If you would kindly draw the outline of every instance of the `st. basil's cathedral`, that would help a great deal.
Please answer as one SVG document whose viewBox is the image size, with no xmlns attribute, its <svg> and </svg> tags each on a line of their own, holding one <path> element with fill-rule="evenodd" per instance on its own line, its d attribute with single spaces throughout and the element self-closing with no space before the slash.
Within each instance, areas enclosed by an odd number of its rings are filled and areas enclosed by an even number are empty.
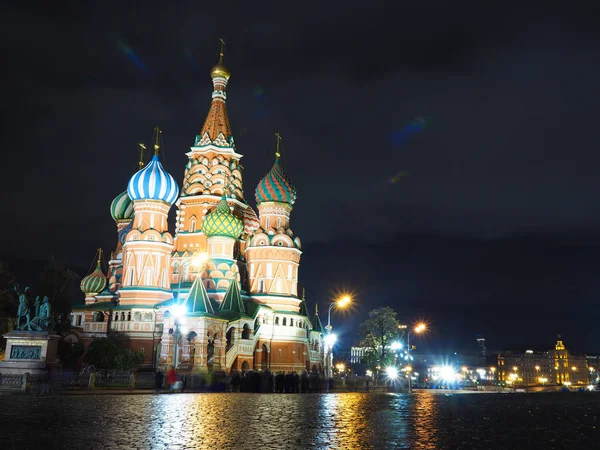
<svg viewBox="0 0 600 450">
<path fill-rule="evenodd" d="M 247 203 L 243 191 L 241 154 L 237 152 L 226 109 L 226 89 L 230 76 L 221 51 L 218 64 L 211 69 L 213 88 L 211 105 L 206 119 L 189 152 L 181 189 L 161 163 L 161 131 L 156 128 L 152 159 L 130 178 L 126 189 L 113 200 L 109 210 L 116 224 L 117 244 L 108 261 L 108 274 L 103 273 L 100 250 L 96 270 L 82 280 L 81 288 L 85 295 L 85 304 L 73 308 L 73 327 L 87 345 L 93 339 L 114 331 L 126 336 L 130 349 L 144 353 L 144 365 L 161 368 L 173 366 L 180 370 L 211 369 L 229 372 L 233 370 L 314 371 L 323 369 L 323 328 L 317 312 L 310 318 L 304 297 L 298 296 L 298 273 L 301 254 L 301 242 L 290 227 L 290 217 L 296 198 L 296 189 L 281 167 L 279 138 L 273 166 L 254 190 L 258 213 Z M 176 206 L 175 235 L 169 232 L 167 218 L 172 205 Z"/>
</svg>

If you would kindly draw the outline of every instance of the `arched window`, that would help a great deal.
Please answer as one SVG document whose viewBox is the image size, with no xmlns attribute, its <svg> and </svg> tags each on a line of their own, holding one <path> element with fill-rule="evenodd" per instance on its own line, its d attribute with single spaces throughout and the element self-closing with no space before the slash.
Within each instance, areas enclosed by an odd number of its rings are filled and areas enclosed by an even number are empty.
<svg viewBox="0 0 600 450">
<path fill-rule="evenodd" d="M 275 320 L 275 325 L 279 325 L 279 317 L 276 317 Z"/>
<path fill-rule="evenodd" d="M 284 316 L 282 323 L 283 326 L 286 326 L 287 322 L 286 318 Z"/>
<path fill-rule="evenodd" d="M 258 292 L 261 293 L 263 292 L 264 286 L 264 281 L 263 279 L 259 279 L 258 282 Z"/>
<path fill-rule="evenodd" d="M 152 321 L 153 317 L 152 318 L 152 313 L 145 313 L 144 316 L 144 321 L 148 322 Z"/>
<path fill-rule="evenodd" d="M 131 311 L 129 311 L 127 317 L 127 321 L 131 321 L 132 316 Z"/>
<path fill-rule="evenodd" d="M 125 321 L 125 313 L 123 312 L 121 312 L 121 316 L 120 320 L 123 321 Z"/>
<path fill-rule="evenodd" d="M 294 321 L 293 318 L 290 318 L 290 326 L 293 326 L 294 325 Z"/>
<path fill-rule="evenodd" d="M 246 324 L 244 324 L 242 332 L 242 339 L 249 339 L 250 337 L 250 330 L 248 325 Z"/>
<path fill-rule="evenodd" d="M 117 312 L 115 312 L 114 319 L 114 321 L 118 321 L 119 320 L 118 317 L 119 317 Z"/>
<path fill-rule="evenodd" d="M 196 230 L 196 217 L 194 216 L 192 216 L 190 220 L 189 228 L 189 232 L 195 232 Z"/>
</svg>

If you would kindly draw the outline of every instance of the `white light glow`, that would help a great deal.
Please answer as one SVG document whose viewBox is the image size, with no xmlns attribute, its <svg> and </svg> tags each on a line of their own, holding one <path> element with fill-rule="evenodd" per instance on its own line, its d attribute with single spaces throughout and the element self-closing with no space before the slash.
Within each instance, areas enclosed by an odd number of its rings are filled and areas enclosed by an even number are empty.
<svg viewBox="0 0 600 450">
<path fill-rule="evenodd" d="M 337 340 L 337 336 L 335 334 L 331 333 L 325 336 L 324 341 L 327 347 L 333 347 Z"/>
<path fill-rule="evenodd" d="M 174 318 L 178 318 L 184 316 L 187 311 L 187 310 L 184 305 L 174 305 L 171 309 L 172 314 Z"/>
<path fill-rule="evenodd" d="M 397 368 L 392 366 L 385 368 L 385 370 L 386 374 L 389 379 L 394 380 L 398 378 L 399 373 Z"/>
<path fill-rule="evenodd" d="M 398 350 L 402 348 L 402 343 L 398 341 L 395 341 L 391 343 L 391 349 L 394 350 Z"/>
<path fill-rule="evenodd" d="M 458 376 L 458 374 L 452 366 L 442 366 L 439 371 L 440 377 L 442 379 L 446 381 L 455 381 Z"/>
</svg>

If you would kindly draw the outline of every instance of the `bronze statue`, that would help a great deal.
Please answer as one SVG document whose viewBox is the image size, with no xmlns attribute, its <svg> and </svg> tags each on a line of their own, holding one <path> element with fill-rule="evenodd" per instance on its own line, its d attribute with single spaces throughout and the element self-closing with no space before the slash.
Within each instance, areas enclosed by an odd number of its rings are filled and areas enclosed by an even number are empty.
<svg viewBox="0 0 600 450">
<path fill-rule="evenodd" d="M 18 284 L 14 285 L 14 290 L 19 297 L 19 303 L 17 315 L 17 329 L 22 330 L 26 329 L 30 330 L 30 323 L 31 317 L 30 317 L 29 294 L 30 288 L 26 287 L 22 293 Z M 21 320 L 23 318 L 25 319 L 25 323 L 21 325 Z"/>
<path fill-rule="evenodd" d="M 31 320 L 30 325 L 30 329 L 37 331 L 53 331 L 56 325 L 55 320 L 51 316 L 51 307 L 48 296 L 44 296 L 41 306 L 39 307 L 39 311 L 38 315 Z"/>
</svg>

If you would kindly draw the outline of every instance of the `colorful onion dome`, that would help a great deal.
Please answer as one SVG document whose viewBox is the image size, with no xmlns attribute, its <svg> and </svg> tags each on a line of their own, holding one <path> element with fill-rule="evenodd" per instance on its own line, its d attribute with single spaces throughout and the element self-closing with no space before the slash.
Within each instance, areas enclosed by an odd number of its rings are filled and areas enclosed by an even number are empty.
<svg viewBox="0 0 600 450">
<path fill-rule="evenodd" d="M 272 168 L 263 179 L 259 182 L 255 192 L 255 196 L 257 203 L 268 202 L 279 202 L 286 203 L 293 205 L 296 199 L 296 190 L 291 181 L 284 173 L 279 163 L 279 157 L 277 157 Z"/>
<path fill-rule="evenodd" d="M 93 294 L 97 294 L 104 290 L 107 284 L 107 280 L 101 269 L 100 262 L 99 258 L 96 269 L 90 274 L 82 279 L 80 286 L 81 291 L 88 295 Z"/>
<path fill-rule="evenodd" d="M 240 236 L 244 228 L 243 222 L 232 214 L 227 203 L 226 198 L 224 195 L 216 209 L 205 217 L 202 223 L 202 230 L 207 237 L 220 236 L 230 237 L 236 239 Z"/>
<path fill-rule="evenodd" d="M 127 221 L 132 220 L 134 211 L 133 208 L 133 204 L 126 190 L 116 197 L 112 202 L 110 208 L 110 212 L 112 217 L 115 222 Z"/>
<path fill-rule="evenodd" d="M 141 200 L 158 200 L 173 204 L 177 199 L 179 192 L 178 186 L 174 179 L 163 167 L 159 160 L 158 155 L 154 155 L 150 163 L 133 175 L 129 182 L 127 192 L 132 201 Z"/>
</svg>

